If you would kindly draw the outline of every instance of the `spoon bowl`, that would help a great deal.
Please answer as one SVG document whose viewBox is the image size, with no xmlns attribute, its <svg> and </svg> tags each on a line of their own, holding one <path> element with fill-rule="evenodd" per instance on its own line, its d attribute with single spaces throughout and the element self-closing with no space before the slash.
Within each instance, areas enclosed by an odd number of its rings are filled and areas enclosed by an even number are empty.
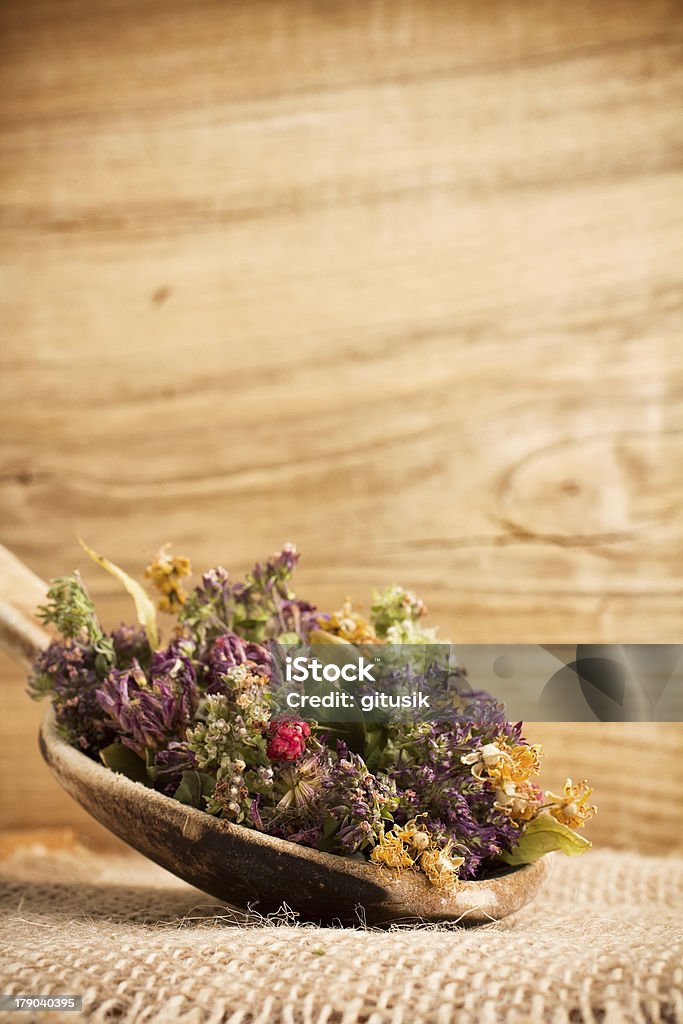
<svg viewBox="0 0 683 1024">
<path fill-rule="evenodd" d="M 42 723 L 39 739 L 41 754 L 62 787 L 94 818 L 129 845 L 190 884 L 231 905 L 265 914 L 277 912 L 284 904 L 303 920 L 321 923 L 366 923 L 375 925 L 416 921 L 455 921 L 469 926 L 498 920 L 520 909 L 533 898 L 547 876 L 547 861 L 505 870 L 480 881 L 465 881 L 453 892 L 432 885 L 421 875 L 408 871 L 399 874 L 364 861 L 316 851 L 221 820 L 177 801 L 102 766 L 68 744 L 57 731 L 53 711 L 49 710 Z"/>
</svg>

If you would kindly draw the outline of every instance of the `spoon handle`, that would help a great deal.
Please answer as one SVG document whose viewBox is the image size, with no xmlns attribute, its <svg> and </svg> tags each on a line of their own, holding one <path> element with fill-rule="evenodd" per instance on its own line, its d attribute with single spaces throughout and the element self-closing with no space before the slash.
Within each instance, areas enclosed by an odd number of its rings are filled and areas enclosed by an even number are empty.
<svg viewBox="0 0 683 1024">
<path fill-rule="evenodd" d="M 38 651 L 50 642 L 51 636 L 36 619 L 35 614 L 38 605 L 45 602 L 47 585 L 14 555 L 0 544 L 0 646 L 15 659 L 30 664 Z"/>
</svg>

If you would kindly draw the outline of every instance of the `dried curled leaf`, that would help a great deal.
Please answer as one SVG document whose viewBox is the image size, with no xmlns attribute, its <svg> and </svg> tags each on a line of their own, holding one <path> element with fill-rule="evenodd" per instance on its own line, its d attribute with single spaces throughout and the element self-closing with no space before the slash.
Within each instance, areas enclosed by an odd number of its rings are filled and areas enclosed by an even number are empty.
<svg viewBox="0 0 683 1024">
<path fill-rule="evenodd" d="M 79 537 L 79 544 L 93 561 L 120 581 L 126 590 L 133 597 L 139 623 L 144 627 L 150 646 L 155 651 L 159 643 L 155 605 L 141 585 L 116 565 L 93 550 Z"/>
<path fill-rule="evenodd" d="M 591 847 L 590 841 L 559 822 L 547 812 L 541 812 L 526 825 L 519 843 L 511 853 L 503 853 L 499 855 L 504 862 L 513 866 L 531 863 L 548 853 L 559 850 L 568 855 L 579 855 Z"/>
</svg>

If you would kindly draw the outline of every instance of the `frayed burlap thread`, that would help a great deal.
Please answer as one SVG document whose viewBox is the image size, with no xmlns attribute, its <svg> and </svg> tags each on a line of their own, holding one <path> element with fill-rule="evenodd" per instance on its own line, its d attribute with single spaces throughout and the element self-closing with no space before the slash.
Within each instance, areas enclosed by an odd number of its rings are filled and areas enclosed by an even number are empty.
<svg viewBox="0 0 683 1024">
<path fill-rule="evenodd" d="M 266 921 L 234 912 L 136 856 L 97 855 L 83 851 L 57 853 L 38 849 L 18 851 L 2 866 L 0 979 L 3 993 L 82 994 L 85 1020 L 97 1024 L 366 1024 L 528 1024 L 672 1024 L 683 1021 L 682 859 L 600 851 L 573 860 L 555 857 L 551 879 L 534 903 L 509 920 L 474 929 L 454 927 L 407 927 L 384 931 L 303 927 L 287 912 Z M 4 1014 L 6 1020 L 75 1024 L 78 1013 Z"/>
</svg>

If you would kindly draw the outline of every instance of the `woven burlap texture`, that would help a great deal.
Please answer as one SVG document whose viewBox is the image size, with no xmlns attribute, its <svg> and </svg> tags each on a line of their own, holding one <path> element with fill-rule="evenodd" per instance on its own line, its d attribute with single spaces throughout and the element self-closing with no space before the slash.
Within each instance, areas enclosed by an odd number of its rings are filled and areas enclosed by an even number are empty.
<svg viewBox="0 0 683 1024">
<path fill-rule="evenodd" d="M 0 990 L 7 993 L 83 994 L 84 1020 L 144 1024 L 271 1024 L 408 1024 L 457 1022 L 483 1024 L 542 1022 L 568 1024 L 683 1021 L 682 860 L 603 851 L 572 860 L 555 856 L 551 879 L 533 904 L 506 921 L 477 928 L 328 929 L 297 925 L 294 920 L 242 921 L 225 907 L 136 856 L 97 855 L 83 851 L 54 853 L 36 849 L 19 851 L 2 866 Z M 77 1013 L 10 1013 L 3 1018 L 73 1023 Z"/>
</svg>

